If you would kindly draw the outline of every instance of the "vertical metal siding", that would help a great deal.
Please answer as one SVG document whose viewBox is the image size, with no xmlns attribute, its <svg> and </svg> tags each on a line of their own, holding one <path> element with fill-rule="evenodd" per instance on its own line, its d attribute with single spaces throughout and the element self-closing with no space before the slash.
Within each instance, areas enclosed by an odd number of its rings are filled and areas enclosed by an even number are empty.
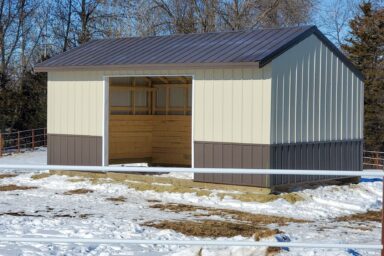
<svg viewBox="0 0 384 256">
<path fill-rule="evenodd" d="M 362 113 L 363 103 L 361 95 L 363 90 L 362 83 L 339 58 L 323 44 L 316 36 L 312 35 L 287 51 L 272 61 L 272 103 L 271 144 L 284 143 L 307 142 L 337 140 L 362 139 Z"/>
<path fill-rule="evenodd" d="M 103 76 L 109 76 L 118 75 L 122 76 L 139 75 L 194 75 L 194 140 L 203 141 L 220 141 L 235 143 L 247 143 L 270 144 L 271 90 L 271 68 L 269 64 L 262 69 L 246 69 L 242 68 L 228 69 L 182 70 L 120 70 L 98 71 L 61 71 L 49 72 L 48 85 L 48 133 L 55 134 L 64 134 L 102 136 L 103 114 Z"/>
<path fill-rule="evenodd" d="M 270 168 L 271 149 L 270 145 L 234 143 L 202 142 L 195 142 L 195 166 L 209 168 L 209 167 L 220 168 Z M 258 175 L 236 174 L 207 174 L 201 173 L 194 176 L 195 181 L 219 183 L 239 185 L 244 185 L 262 187 L 268 188 L 270 186 L 269 179 L 269 175 Z"/>
<path fill-rule="evenodd" d="M 100 136 L 92 136 L 72 135 L 68 135 L 48 134 L 48 147 L 47 160 L 48 164 L 61 165 L 86 165 L 99 166 L 101 165 L 102 145 L 102 140 Z"/>
<path fill-rule="evenodd" d="M 361 170 L 361 154 L 362 140 L 349 140 L 351 141 L 323 142 L 307 142 L 291 144 L 283 144 L 271 145 L 271 168 L 282 169 L 308 169 L 317 170 L 321 169 L 338 170 Z M 304 182 L 308 182 L 339 178 L 341 177 L 323 176 L 297 175 L 271 175 L 271 186 L 274 186 L 290 184 L 298 184 Z"/>
</svg>

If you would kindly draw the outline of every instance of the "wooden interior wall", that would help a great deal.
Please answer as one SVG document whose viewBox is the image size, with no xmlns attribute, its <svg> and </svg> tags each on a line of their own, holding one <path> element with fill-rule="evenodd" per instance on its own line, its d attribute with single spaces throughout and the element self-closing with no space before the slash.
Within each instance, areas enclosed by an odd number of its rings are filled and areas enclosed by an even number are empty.
<svg viewBox="0 0 384 256">
<path fill-rule="evenodd" d="M 135 160 L 143 160 L 147 158 L 151 158 L 152 152 L 152 141 L 153 119 L 151 115 L 110 115 L 109 126 L 109 158 L 111 163 L 118 161 L 124 162 L 124 160 L 135 162 Z"/>
<path fill-rule="evenodd" d="M 109 157 L 111 163 L 148 162 L 155 165 L 184 166 L 191 166 L 191 116 L 175 115 L 111 115 L 109 125 Z"/>
<path fill-rule="evenodd" d="M 191 164 L 191 116 L 173 115 L 158 115 L 153 117 L 152 155 L 152 161 L 154 164 L 175 165 L 190 166 Z"/>
</svg>

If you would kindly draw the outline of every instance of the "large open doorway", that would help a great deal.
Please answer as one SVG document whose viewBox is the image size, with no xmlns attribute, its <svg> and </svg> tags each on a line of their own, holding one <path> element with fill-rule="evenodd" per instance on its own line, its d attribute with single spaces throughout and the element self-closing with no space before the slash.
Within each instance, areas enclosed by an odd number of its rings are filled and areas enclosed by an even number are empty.
<svg viewBox="0 0 384 256">
<path fill-rule="evenodd" d="M 192 166 L 192 77 L 182 76 L 142 76 L 140 77 L 109 77 L 109 84 L 109 151 L 109 164 L 146 163 L 157 166 Z"/>
</svg>

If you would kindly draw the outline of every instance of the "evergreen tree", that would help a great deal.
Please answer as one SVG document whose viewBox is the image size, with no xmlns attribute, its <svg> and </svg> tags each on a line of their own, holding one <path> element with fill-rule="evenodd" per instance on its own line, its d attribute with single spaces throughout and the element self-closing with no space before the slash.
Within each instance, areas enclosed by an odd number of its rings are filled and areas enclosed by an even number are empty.
<svg viewBox="0 0 384 256">
<path fill-rule="evenodd" d="M 46 73 L 35 73 L 32 71 L 25 71 L 20 81 L 19 88 L 17 119 L 15 123 L 12 128 L 19 130 L 24 130 L 40 128 L 46 127 L 46 120 L 47 108 L 46 104 L 47 98 L 47 78 Z"/>
<path fill-rule="evenodd" d="M 11 80 L 8 75 L 4 73 L 0 73 L 0 132 L 3 132 L 12 127 L 14 121 L 17 117 L 17 112 L 16 114 L 14 102 L 17 102 L 18 98 L 16 94 L 16 91 Z"/>
<path fill-rule="evenodd" d="M 374 8 L 370 2 L 365 2 L 360 5 L 361 13 L 355 17 L 350 22 L 351 31 L 350 36 L 347 40 L 347 44 L 341 46 L 349 56 L 352 61 L 363 74 L 365 78 L 364 84 L 365 88 L 364 97 L 364 118 L 365 148 L 368 150 L 377 150 L 384 151 L 384 8 Z"/>
</svg>

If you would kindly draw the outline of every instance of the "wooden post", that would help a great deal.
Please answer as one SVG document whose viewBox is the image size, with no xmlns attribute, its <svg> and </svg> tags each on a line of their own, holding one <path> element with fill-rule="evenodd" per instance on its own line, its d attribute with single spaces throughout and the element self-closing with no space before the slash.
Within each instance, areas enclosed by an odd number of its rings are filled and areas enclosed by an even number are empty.
<svg viewBox="0 0 384 256">
<path fill-rule="evenodd" d="M 184 115 L 187 115 L 188 99 L 189 98 L 188 91 L 188 87 L 185 87 L 184 90 L 184 112 L 183 110 Z"/>
<path fill-rule="evenodd" d="M 17 134 L 17 151 L 19 154 L 20 150 L 20 131 L 18 131 Z"/>
<path fill-rule="evenodd" d="M 0 158 L 2 156 L 3 146 L 3 140 L 1 132 L 0 134 Z"/>
<path fill-rule="evenodd" d="M 44 128 L 43 131 L 43 145 L 46 146 L 47 146 L 47 137 L 46 139 L 47 135 L 46 137 L 47 131 L 46 133 L 46 128 Z"/>
<path fill-rule="evenodd" d="M 155 90 L 152 90 L 151 93 L 151 114 L 154 115 L 155 113 Z"/>
<path fill-rule="evenodd" d="M 374 153 L 374 164 L 376 165 L 376 169 L 380 169 L 381 162 L 379 158 L 380 158 L 379 153 L 375 152 L 377 153 Z"/>
<path fill-rule="evenodd" d="M 381 202 L 383 202 L 382 204 L 382 208 L 381 225 L 381 246 L 382 244 L 381 256 L 384 256 L 384 201 Z M 384 200 L 384 179 L 383 177 L 382 184 L 383 191 L 382 194 L 382 200 Z"/>
<path fill-rule="evenodd" d="M 166 92 L 165 107 L 165 115 L 168 115 L 169 106 L 170 98 L 170 90 L 169 86 L 166 86 Z"/>
<path fill-rule="evenodd" d="M 130 92 L 132 93 L 131 96 L 132 113 L 134 116 L 136 112 L 135 106 L 136 108 L 135 104 L 136 106 L 135 97 L 135 88 L 132 88 L 134 89 Z M 136 81 L 134 77 L 133 79 L 133 87 L 137 86 L 136 85 Z"/>
<path fill-rule="evenodd" d="M 32 129 L 31 134 L 31 144 L 32 150 L 34 150 L 35 144 L 35 131 L 36 130 Z"/>
</svg>

